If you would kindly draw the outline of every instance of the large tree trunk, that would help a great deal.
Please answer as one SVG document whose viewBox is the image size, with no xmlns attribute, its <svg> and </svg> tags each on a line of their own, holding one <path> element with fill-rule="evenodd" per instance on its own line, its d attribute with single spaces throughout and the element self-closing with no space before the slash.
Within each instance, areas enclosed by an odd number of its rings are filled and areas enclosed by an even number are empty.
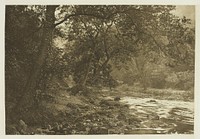
<svg viewBox="0 0 200 139">
<path fill-rule="evenodd" d="M 47 6 L 46 11 L 46 20 L 44 24 L 42 40 L 41 45 L 39 49 L 38 56 L 38 58 L 30 74 L 29 78 L 25 87 L 22 94 L 23 94 L 20 99 L 15 108 L 15 112 L 16 111 L 18 115 L 22 115 L 32 109 L 34 104 L 34 99 L 35 91 L 37 83 L 38 76 L 40 75 L 41 69 L 45 61 L 48 51 L 48 47 L 52 46 L 51 45 L 52 39 L 52 35 L 55 25 L 54 27 L 55 17 L 55 10 L 57 6 Z"/>
</svg>

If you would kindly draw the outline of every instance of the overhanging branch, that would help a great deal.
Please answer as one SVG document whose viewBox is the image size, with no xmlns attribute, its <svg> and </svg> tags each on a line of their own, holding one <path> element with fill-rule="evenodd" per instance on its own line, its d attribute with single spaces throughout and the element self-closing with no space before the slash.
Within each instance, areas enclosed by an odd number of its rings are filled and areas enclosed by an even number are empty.
<svg viewBox="0 0 200 139">
<path fill-rule="evenodd" d="M 101 15 L 97 15 L 90 13 L 75 13 L 77 14 L 73 14 L 65 16 L 65 18 L 59 22 L 54 24 L 56 25 L 54 26 L 57 26 L 68 20 L 69 18 L 77 16 L 89 16 L 101 19 L 105 19 L 109 18 Z"/>
<path fill-rule="evenodd" d="M 112 13 L 108 15 L 103 16 L 105 15 L 99 15 L 91 13 L 75 13 L 70 15 L 66 15 L 63 20 L 59 21 L 59 22 L 54 24 L 55 27 L 61 24 L 69 19 L 69 18 L 77 16 L 87 16 L 94 17 L 100 19 L 108 19 L 115 15 L 119 13 L 124 13 L 128 11 L 129 10 L 126 10 L 122 11 L 117 11 Z"/>
<path fill-rule="evenodd" d="M 153 40 L 156 45 L 160 50 L 160 51 L 164 53 L 165 56 L 167 56 L 166 50 L 165 52 L 162 47 L 159 43 L 158 43 L 154 37 L 155 36 L 153 36 L 150 34 L 146 33 L 142 31 L 140 32 L 148 36 Z"/>
<path fill-rule="evenodd" d="M 153 35 L 145 32 L 141 30 L 138 30 L 138 32 L 144 34 L 148 36 L 153 40 L 156 45 L 160 50 L 160 51 L 164 53 L 164 55 L 168 56 L 167 55 L 166 51 L 164 51 L 162 47 L 160 45 L 156 40 Z M 137 25 L 138 24 L 135 24 L 132 18 L 132 17 L 127 14 L 126 14 L 131 20 L 131 21 L 136 27 L 137 28 L 139 29 Z"/>
</svg>

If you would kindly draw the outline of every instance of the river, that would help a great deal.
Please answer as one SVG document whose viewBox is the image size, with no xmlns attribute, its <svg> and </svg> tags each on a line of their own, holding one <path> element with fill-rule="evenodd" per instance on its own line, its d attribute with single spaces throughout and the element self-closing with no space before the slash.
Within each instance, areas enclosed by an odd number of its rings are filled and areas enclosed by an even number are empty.
<svg viewBox="0 0 200 139">
<path fill-rule="evenodd" d="M 161 100 L 150 98 L 146 98 L 126 97 L 122 97 L 120 101 L 129 105 L 131 114 L 134 115 L 141 120 L 141 125 L 138 129 L 133 129 L 132 133 L 137 134 L 145 133 L 150 134 L 160 133 L 161 134 L 171 134 L 175 133 L 180 134 L 193 134 L 194 118 L 194 102 L 190 102 L 171 100 Z"/>
</svg>

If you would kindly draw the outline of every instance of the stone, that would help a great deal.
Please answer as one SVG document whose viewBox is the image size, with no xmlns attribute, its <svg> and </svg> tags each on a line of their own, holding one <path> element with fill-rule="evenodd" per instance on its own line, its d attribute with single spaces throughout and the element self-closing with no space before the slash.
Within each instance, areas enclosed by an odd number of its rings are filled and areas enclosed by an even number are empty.
<svg viewBox="0 0 200 139">
<path fill-rule="evenodd" d="M 114 101 L 118 101 L 122 99 L 118 96 L 114 98 Z"/>
</svg>

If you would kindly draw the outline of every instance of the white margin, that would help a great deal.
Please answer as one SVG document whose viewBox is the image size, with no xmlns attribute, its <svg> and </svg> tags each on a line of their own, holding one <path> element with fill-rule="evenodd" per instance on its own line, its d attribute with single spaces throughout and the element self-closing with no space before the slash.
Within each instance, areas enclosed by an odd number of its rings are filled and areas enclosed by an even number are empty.
<svg viewBox="0 0 200 139">
<path fill-rule="evenodd" d="M 1 80 L 0 89 L 1 89 L 0 94 L 0 130 L 0 138 L 7 138 L 5 139 L 12 138 L 38 138 L 64 138 L 84 139 L 88 138 L 92 139 L 93 138 L 99 139 L 104 138 L 115 139 L 119 139 L 123 138 L 128 139 L 150 139 L 148 138 L 157 139 L 200 139 L 200 102 L 199 104 L 200 98 L 199 92 L 200 88 L 200 67 L 199 63 L 200 59 L 200 7 L 200 0 L 75 0 L 77 1 L 71 0 L 72 1 L 66 0 L 11 0 L 1 0 L 0 3 L 0 22 L 0 31 L 1 29 L 0 36 L 1 45 L 0 52 L 0 76 Z M 112 4 L 123 5 L 137 4 L 144 5 L 148 4 L 157 5 L 196 5 L 196 21 L 196 35 L 195 58 L 195 128 L 194 135 L 67 135 L 69 136 L 64 135 L 60 135 L 48 136 L 50 135 L 40 136 L 35 135 L 33 136 L 9 135 L 5 135 L 5 81 L 4 83 L 5 77 L 5 71 L 4 67 L 5 63 L 4 64 L 5 54 L 4 42 L 5 18 L 5 5 L 30 5 L 32 4 L 38 4 L 43 5 L 50 4 L 48 5 L 59 4 L 75 4 L 79 5 L 96 4 L 104 4 L 108 5 Z"/>
</svg>

